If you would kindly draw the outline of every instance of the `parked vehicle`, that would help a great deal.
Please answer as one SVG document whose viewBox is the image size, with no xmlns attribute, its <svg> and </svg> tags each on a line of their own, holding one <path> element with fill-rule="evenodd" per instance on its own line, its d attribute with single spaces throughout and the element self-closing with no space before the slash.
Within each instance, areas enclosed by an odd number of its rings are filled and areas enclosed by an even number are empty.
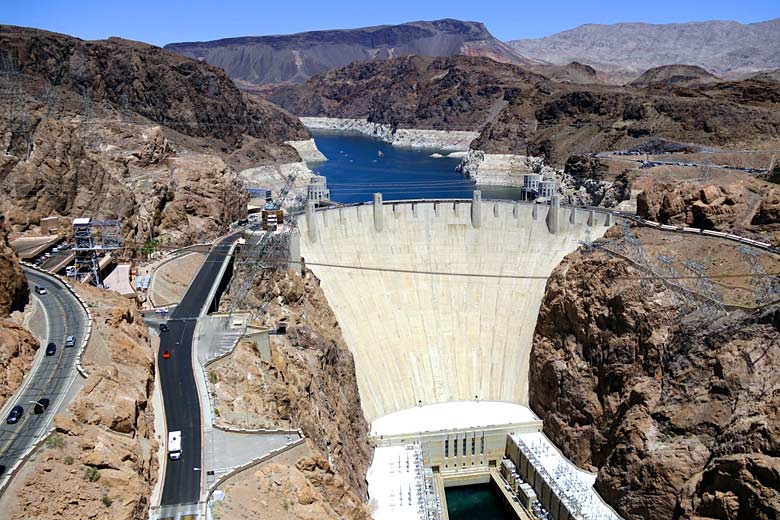
<svg viewBox="0 0 780 520">
<path fill-rule="evenodd" d="M 23 415 L 24 411 L 23 407 L 19 405 L 15 405 L 11 410 L 7 418 L 6 423 L 9 424 L 16 424 Z"/>
</svg>

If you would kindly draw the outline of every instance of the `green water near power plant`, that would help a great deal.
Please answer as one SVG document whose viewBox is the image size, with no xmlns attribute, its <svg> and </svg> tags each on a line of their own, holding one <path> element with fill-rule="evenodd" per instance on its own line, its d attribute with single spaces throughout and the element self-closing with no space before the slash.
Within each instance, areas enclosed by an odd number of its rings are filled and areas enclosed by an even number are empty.
<svg viewBox="0 0 780 520">
<path fill-rule="evenodd" d="M 516 520 L 514 514 L 509 511 L 504 499 L 494 487 L 493 484 L 487 483 L 467 486 L 451 487 L 445 489 L 448 511 L 450 520 Z"/>
</svg>

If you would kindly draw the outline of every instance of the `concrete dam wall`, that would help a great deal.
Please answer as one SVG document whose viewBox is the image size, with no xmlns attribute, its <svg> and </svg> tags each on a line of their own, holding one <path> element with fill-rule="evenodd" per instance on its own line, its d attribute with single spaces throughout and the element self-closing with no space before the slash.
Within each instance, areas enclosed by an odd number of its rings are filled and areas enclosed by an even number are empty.
<svg viewBox="0 0 780 520">
<path fill-rule="evenodd" d="M 299 220 L 301 255 L 320 280 L 325 294 L 335 313 L 356 363 L 356 372 L 363 408 L 368 420 L 417 405 L 473 399 L 527 403 L 529 358 L 532 337 L 547 277 L 564 256 L 577 248 L 581 239 L 602 237 L 608 226 L 609 215 L 553 206 L 503 202 L 482 202 L 477 191 L 474 201 L 382 203 L 377 197 L 374 204 L 314 211 L 311 206 Z M 358 266 L 362 270 L 335 266 Z"/>
</svg>

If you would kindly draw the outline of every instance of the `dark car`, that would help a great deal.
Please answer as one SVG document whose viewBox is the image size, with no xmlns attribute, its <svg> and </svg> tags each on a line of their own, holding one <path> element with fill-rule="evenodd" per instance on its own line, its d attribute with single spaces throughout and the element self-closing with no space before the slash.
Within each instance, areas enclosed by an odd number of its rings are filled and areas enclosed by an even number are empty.
<svg viewBox="0 0 780 520">
<path fill-rule="evenodd" d="M 0 465 L 0 476 L 1 476 L 5 473 L 6 469 L 6 466 L 4 465 Z"/>
<path fill-rule="evenodd" d="M 167 332 L 169 331 L 169 327 L 165 323 L 161 323 L 160 322 L 159 327 L 160 332 Z"/>
<path fill-rule="evenodd" d="M 48 407 L 51 401 L 47 398 L 42 398 L 37 401 L 34 406 L 33 413 L 36 414 L 42 414 Z"/>
<path fill-rule="evenodd" d="M 55 355 L 56 351 L 56 345 L 53 343 L 49 343 L 46 348 L 45 353 L 46 356 L 51 356 Z"/>
<path fill-rule="evenodd" d="M 7 424 L 16 424 L 23 415 L 24 411 L 23 406 L 17 405 L 12 408 L 6 420 Z"/>
</svg>

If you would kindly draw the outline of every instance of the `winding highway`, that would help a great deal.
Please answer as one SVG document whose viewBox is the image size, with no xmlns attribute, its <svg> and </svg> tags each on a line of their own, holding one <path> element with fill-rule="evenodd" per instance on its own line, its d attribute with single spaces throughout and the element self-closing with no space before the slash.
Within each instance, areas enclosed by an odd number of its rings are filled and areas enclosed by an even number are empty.
<svg viewBox="0 0 780 520">
<path fill-rule="evenodd" d="M 25 267 L 31 294 L 43 308 L 46 318 L 46 341 L 42 343 L 33 363 L 32 373 L 28 375 L 21 387 L 4 407 L 0 425 L 0 464 L 6 467 L 5 473 L 0 477 L 0 490 L 4 489 L 29 448 L 42 437 L 51 426 L 56 412 L 67 404 L 65 399 L 75 378 L 79 377 L 76 366 L 79 351 L 86 334 L 89 319 L 84 308 L 79 301 L 60 280 Z M 17 424 L 7 424 L 6 419 L 11 407 L 20 404 L 24 409 L 24 414 Z M 33 403 L 44 398 L 50 399 L 50 404 L 43 414 L 33 414 Z M 48 342 L 56 343 L 57 348 L 54 356 L 45 356 L 44 351 Z M 65 338 L 68 334 L 76 337 L 76 346 L 68 348 L 64 347 Z M 48 294 L 38 295 L 33 289 L 36 284 L 46 288 Z"/>
<path fill-rule="evenodd" d="M 167 432 L 181 431 L 182 456 L 179 460 L 172 461 L 166 458 L 165 474 L 160 506 L 164 507 L 197 503 L 200 499 L 203 468 L 202 453 L 202 426 L 199 393 L 193 370 L 192 340 L 198 319 L 207 304 L 213 287 L 218 281 L 219 273 L 231 247 L 238 237 L 237 233 L 225 238 L 215 244 L 167 324 L 170 330 L 161 333 L 160 346 L 158 357 L 159 376 L 165 411 Z M 172 356 L 165 360 L 162 355 L 167 350 Z"/>
</svg>

